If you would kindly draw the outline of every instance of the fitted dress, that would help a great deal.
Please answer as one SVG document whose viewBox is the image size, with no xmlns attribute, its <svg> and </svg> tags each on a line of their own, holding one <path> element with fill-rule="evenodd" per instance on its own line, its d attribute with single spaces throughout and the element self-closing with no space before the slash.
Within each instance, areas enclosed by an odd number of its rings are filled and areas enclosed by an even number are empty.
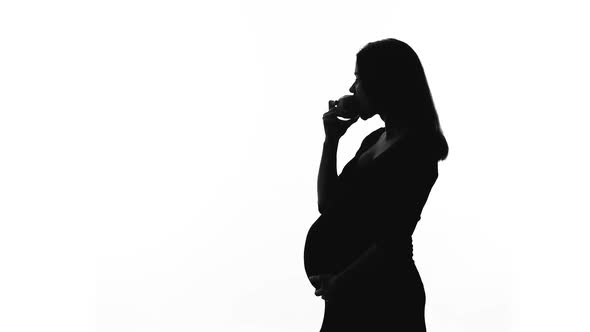
<svg viewBox="0 0 590 332">
<path fill-rule="evenodd" d="M 426 331 L 424 316 L 425 298 L 424 286 L 413 260 L 412 235 L 431 190 L 438 176 L 438 160 L 429 148 L 428 134 L 410 134 L 403 137 L 376 157 L 373 161 L 363 167 L 358 162 L 359 157 L 379 139 L 386 128 L 382 127 L 369 134 L 363 141 L 355 156 L 347 163 L 338 177 L 339 187 L 333 202 L 310 227 L 306 239 L 304 253 L 304 263 L 307 276 L 328 273 L 337 274 L 359 258 L 370 247 L 376 245 L 376 264 L 370 265 L 352 280 L 347 281 L 347 286 L 325 302 L 324 316 L 320 332 L 370 331 Z"/>
</svg>

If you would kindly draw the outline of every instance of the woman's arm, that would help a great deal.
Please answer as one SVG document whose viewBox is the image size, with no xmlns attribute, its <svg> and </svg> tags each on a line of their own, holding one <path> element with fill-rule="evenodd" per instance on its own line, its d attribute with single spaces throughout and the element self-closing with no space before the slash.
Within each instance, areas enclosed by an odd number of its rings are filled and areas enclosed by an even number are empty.
<svg viewBox="0 0 590 332">
<path fill-rule="evenodd" d="M 337 174 L 337 151 L 339 142 L 339 138 L 334 138 L 327 135 L 324 142 L 317 183 L 318 203 L 319 212 L 322 214 L 331 206 L 335 203 L 337 197 L 341 192 L 340 183 L 342 180 Z M 384 130 L 384 128 L 379 128 L 365 137 L 355 155 L 355 158 L 359 157 L 361 153 L 365 151 L 377 140 L 379 136 Z"/>
<path fill-rule="evenodd" d="M 323 150 L 319 169 L 317 185 L 318 199 L 318 208 L 320 213 L 323 214 L 332 203 L 334 197 L 338 192 L 338 177 L 336 168 L 337 164 L 337 152 L 339 139 L 326 137 L 323 146 Z"/>
<path fill-rule="evenodd" d="M 332 286 L 337 292 L 342 289 L 343 290 L 357 289 L 365 283 L 362 282 L 367 282 L 369 277 L 375 275 L 378 270 L 379 261 L 383 259 L 383 253 L 381 247 L 375 243 L 370 247 L 353 262 L 342 271 L 334 275 L 331 281 Z"/>
</svg>

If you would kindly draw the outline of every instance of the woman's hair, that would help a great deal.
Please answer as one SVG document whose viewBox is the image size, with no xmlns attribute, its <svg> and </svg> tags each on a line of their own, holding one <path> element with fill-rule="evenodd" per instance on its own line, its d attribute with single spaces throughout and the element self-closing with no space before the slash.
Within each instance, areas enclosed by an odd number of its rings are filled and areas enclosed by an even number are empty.
<svg viewBox="0 0 590 332">
<path fill-rule="evenodd" d="M 391 38 L 368 43 L 357 54 L 357 62 L 358 74 L 366 94 L 370 101 L 378 105 L 392 114 L 393 121 L 400 122 L 412 132 L 420 136 L 435 155 L 438 160 L 445 160 L 448 154 L 448 145 L 441 129 L 438 117 L 422 65 L 417 55 L 411 47 L 404 42 Z"/>
</svg>

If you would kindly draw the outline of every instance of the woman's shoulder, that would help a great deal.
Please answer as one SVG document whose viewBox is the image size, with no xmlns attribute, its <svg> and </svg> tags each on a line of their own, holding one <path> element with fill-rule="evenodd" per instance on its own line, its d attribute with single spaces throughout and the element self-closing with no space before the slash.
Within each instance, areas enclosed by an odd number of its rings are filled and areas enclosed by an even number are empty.
<svg viewBox="0 0 590 332">
<path fill-rule="evenodd" d="M 368 134 L 365 138 L 364 141 L 372 142 L 372 143 L 376 142 L 379 138 L 385 131 L 385 127 L 381 127 L 377 129 Z"/>
<path fill-rule="evenodd" d="M 385 127 L 381 127 L 373 131 L 366 136 L 365 137 L 362 141 L 360 146 L 357 152 L 357 156 L 359 155 L 371 146 L 376 142 L 377 142 L 379 138 L 385 130 Z"/>
</svg>

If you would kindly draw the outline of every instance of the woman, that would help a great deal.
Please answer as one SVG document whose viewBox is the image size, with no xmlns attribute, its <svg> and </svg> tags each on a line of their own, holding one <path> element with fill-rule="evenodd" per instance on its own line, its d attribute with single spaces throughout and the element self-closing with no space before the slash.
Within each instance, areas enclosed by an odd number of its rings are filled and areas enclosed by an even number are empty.
<svg viewBox="0 0 590 332">
<path fill-rule="evenodd" d="M 349 91 L 355 95 L 342 97 L 337 103 L 330 101 L 330 110 L 323 115 L 325 138 L 318 178 L 318 204 L 321 215 L 310 229 L 306 240 L 304 256 L 306 272 L 317 294 L 325 300 L 325 309 L 321 332 L 346 331 L 426 331 L 424 316 L 425 297 L 424 288 L 412 257 L 412 235 L 430 191 L 438 176 L 438 161 L 447 158 L 448 145 L 442 132 L 422 66 L 415 52 L 406 43 L 390 38 L 366 44 L 357 54 L 355 73 L 356 79 Z M 353 159 L 348 162 L 340 175 L 336 175 L 336 155 L 339 140 L 349 127 L 360 118 L 366 120 L 378 113 L 386 126 L 374 131 L 365 138 Z M 352 117 L 347 121 L 340 120 L 337 116 Z"/>
</svg>

